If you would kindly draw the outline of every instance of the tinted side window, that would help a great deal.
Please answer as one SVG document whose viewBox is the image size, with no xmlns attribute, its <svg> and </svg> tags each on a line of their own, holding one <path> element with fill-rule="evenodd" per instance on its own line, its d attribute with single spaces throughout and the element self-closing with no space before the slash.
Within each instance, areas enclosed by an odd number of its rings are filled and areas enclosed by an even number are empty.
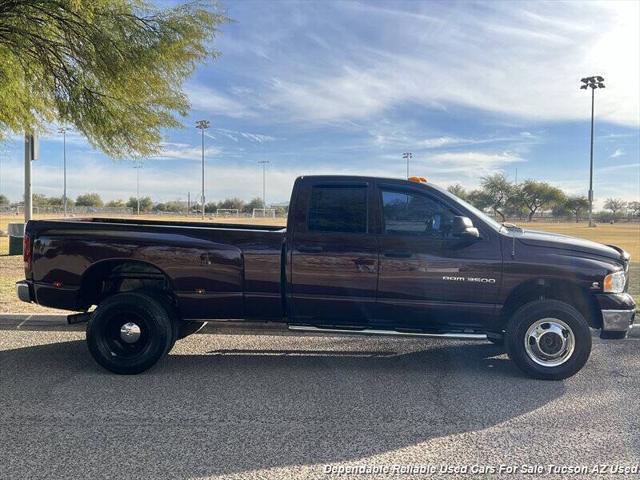
<svg viewBox="0 0 640 480">
<path fill-rule="evenodd" d="M 308 231 L 360 233 L 365 233 L 367 229 L 367 186 L 319 186 L 312 188 L 310 207 L 308 217 Z"/>
<path fill-rule="evenodd" d="M 382 190 L 382 197 L 385 233 L 423 235 L 439 238 L 443 238 L 449 235 L 455 213 L 440 202 L 425 195 L 416 194 L 398 191 L 388 191 Z"/>
</svg>

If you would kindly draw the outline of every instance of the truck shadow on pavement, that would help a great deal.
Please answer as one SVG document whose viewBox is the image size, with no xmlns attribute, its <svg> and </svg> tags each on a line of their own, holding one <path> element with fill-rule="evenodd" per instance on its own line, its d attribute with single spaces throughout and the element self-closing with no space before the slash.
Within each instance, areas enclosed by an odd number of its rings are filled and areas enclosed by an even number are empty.
<svg viewBox="0 0 640 480">
<path fill-rule="evenodd" d="M 8 477 L 29 477 L 34 471 L 59 477 L 106 477 L 189 478 L 212 475 L 245 475 L 260 469 L 310 466 L 313 476 L 321 477 L 323 465 L 344 462 L 364 462 L 369 457 L 452 434 L 482 430 L 536 410 L 564 394 L 564 383 L 536 381 L 523 376 L 495 345 L 443 341 L 325 339 L 320 345 L 293 338 L 250 339 L 249 349 L 236 339 L 215 340 L 214 348 L 200 337 L 179 342 L 177 350 L 148 372 L 135 376 L 114 376 L 94 364 L 82 340 L 0 351 L 0 398 L 2 402 L 0 444 L 0 458 L 20 460 L 3 462 Z M 429 463 L 428 453 L 418 462 Z"/>
</svg>

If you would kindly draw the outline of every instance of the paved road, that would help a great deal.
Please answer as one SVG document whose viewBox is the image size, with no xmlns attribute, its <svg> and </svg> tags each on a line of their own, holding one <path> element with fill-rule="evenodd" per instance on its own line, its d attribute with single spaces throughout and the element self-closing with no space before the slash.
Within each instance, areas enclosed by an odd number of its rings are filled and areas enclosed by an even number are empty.
<svg viewBox="0 0 640 480">
<path fill-rule="evenodd" d="M 590 466 L 602 463 L 632 465 L 640 460 L 640 434 L 637 407 L 640 396 L 640 337 L 606 343 L 596 339 L 590 363 L 580 374 L 564 382 L 544 382 L 525 378 L 498 348 L 488 343 L 371 337 L 323 337 L 311 336 L 200 334 L 179 342 L 169 357 L 147 373 L 137 376 L 115 376 L 100 369 L 88 355 L 82 330 L 28 322 L 17 329 L 18 322 L 0 320 L 0 478 L 306 478 L 348 478 L 323 473 L 324 466 L 407 465 L 438 468 L 442 465 L 555 465 Z M 383 478 L 424 478 L 424 475 L 396 475 Z"/>
</svg>

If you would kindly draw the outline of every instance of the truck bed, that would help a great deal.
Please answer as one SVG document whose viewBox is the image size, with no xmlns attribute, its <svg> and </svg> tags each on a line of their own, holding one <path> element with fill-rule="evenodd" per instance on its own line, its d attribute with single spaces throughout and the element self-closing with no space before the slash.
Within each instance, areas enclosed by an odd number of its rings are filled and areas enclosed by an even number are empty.
<svg viewBox="0 0 640 480">
<path fill-rule="evenodd" d="M 165 277 L 177 299 L 182 317 L 186 320 L 220 318 L 282 318 L 281 260 L 286 228 L 278 226 L 159 221 L 142 219 L 80 218 L 79 219 L 34 221 L 28 223 L 27 233 L 34 242 L 32 279 L 37 302 L 46 306 L 82 310 L 94 299 L 90 293 L 83 290 L 83 286 L 96 284 L 92 277 L 112 270 L 115 265 L 124 264 L 125 268 L 118 267 L 119 275 L 127 276 L 132 270 L 155 272 Z"/>
</svg>

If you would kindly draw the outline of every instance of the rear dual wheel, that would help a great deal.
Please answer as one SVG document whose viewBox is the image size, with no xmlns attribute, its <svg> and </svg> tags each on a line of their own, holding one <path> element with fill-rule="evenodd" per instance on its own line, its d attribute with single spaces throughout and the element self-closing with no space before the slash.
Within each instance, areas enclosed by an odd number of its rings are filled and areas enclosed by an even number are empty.
<svg viewBox="0 0 640 480">
<path fill-rule="evenodd" d="M 117 374 L 136 374 L 144 371 L 151 367 L 170 350 L 176 340 L 178 332 L 175 324 L 176 320 L 174 310 L 169 301 L 156 292 L 133 291 L 116 294 L 102 302 L 93 313 L 89 321 L 86 334 L 88 347 L 93 358 L 103 367 Z"/>
</svg>

